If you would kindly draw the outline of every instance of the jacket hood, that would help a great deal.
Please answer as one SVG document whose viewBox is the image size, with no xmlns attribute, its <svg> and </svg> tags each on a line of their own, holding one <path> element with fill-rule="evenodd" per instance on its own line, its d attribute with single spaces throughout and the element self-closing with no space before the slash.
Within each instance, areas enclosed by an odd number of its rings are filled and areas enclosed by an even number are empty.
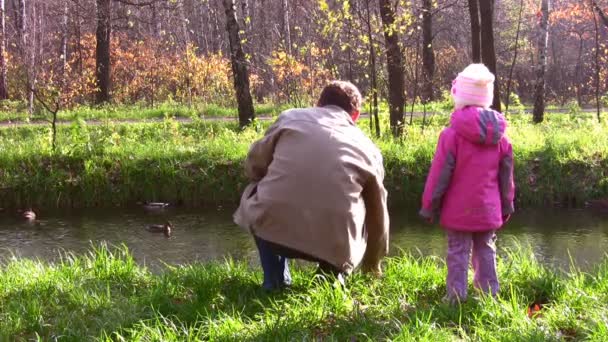
<svg viewBox="0 0 608 342">
<path fill-rule="evenodd" d="M 451 117 L 450 126 L 460 135 L 471 142 L 484 145 L 497 145 L 505 133 L 507 125 L 506 120 L 502 114 L 494 110 L 471 106 L 468 106 L 454 112 Z"/>
</svg>

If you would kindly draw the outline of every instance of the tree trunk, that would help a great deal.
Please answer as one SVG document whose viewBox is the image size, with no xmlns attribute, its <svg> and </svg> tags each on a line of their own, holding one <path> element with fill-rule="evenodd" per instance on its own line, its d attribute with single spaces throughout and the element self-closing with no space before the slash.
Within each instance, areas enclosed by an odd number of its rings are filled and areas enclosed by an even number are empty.
<svg viewBox="0 0 608 342">
<path fill-rule="evenodd" d="M 158 10 L 156 5 L 157 4 L 153 2 L 151 5 L 152 17 L 152 23 L 151 23 L 153 31 L 153 34 L 156 39 L 160 39 L 161 25 L 161 23 L 159 19 Z"/>
<path fill-rule="evenodd" d="M 541 0 L 541 12 L 542 16 L 540 24 L 541 33 L 539 41 L 539 52 L 537 76 L 537 80 L 535 88 L 535 100 L 533 112 L 533 119 L 534 123 L 538 123 L 542 122 L 544 118 L 545 102 L 545 84 L 546 58 L 548 38 L 548 22 L 550 10 L 550 0 Z"/>
<path fill-rule="evenodd" d="M 598 21 L 596 15 L 592 12 L 593 16 L 595 33 L 595 94 L 596 102 L 597 118 L 598 122 L 601 122 L 600 109 L 601 111 L 600 96 L 600 60 L 599 56 L 600 52 L 600 44 L 599 40 L 600 38 L 599 32 Z"/>
<path fill-rule="evenodd" d="M 225 9 L 226 19 L 226 29 L 228 33 L 231 53 L 231 62 L 233 74 L 235 91 L 237 97 L 239 117 L 239 123 L 242 128 L 250 124 L 254 118 L 254 111 L 252 99 L 250 91 L 249 78 L 247 63 L 241 44 L 238 23 L 236 15 L 234 0 L 223 0 L 223 4 Z"/>
<path fill-rule="evenodd" d="M 349 11 L 344 13 L 346 17 L 346 31 L 347 47 L 346 51 L 347 55 L 347 68 L 346 70 L 348 82 L 354 83 L 353 78 L 354 77 L 353 72 L 353 30 L 353 26 L 352 7 L 349 6 L 347 10 Z"/>
<path fill-rule="evenodd" d="M 500 90 L 500 85 L 496 65 L 496 57 L 494 45 L 493 20 L 493 14 L 494 0 L 479 1 L 479 7 L 481 22 L 481 35 L 482 57 L 482 61 L 495 76 L 494 89 L 494 94 L 492 107 L 494 110 L 501 111 Z"/>
<path fill-rule="evenodd" d="M 196 2 L 195 6 L 196 10 L 196 14 L 198 18 L 199 26 L 200 29 L 198 33 L 198 38 L 199 46 L 202 50 L 205 55 L 209 54 L 210 50 L 207 36 L 208 36 L 207 28 L 207 24 L 209 21 L 209 13 L 205 11 L 204 7 L 200 2 Z"/>
<path fill-rule="evenodd" d="M 241 24 L 242 26 L 241 33 L 242 31 L 242 38 L 243 48 L 246 56 L 250 56 L 252 52 L 252 47 L 253 49 L 251 38 L 251 29 L 250 22 L 251 24 L 251 19 L 249 11 L 249 7 L 248 0 L 240 0 L 242 16 Z"/>
<path fill-rule="evenodd" d="M 608 28 L 608 15 L 598 6 L 596 1 L 593 1 L 593 5 L 595 9 L 600 17 L 604 26 L 607 28 Z"/>
<path fill-rule="evenodd" d="M 518 53 L 519 41 L 522 17 L 523 7 L 523 0 L 520 0 L 520 6 L 518 16 L 518 21 L 516 33 L 515 43 L 515 47 L 513 59 L 510 68 L 509 75 L 507 83 L 506 95 L 505 108 L 505 113 L 507 113 L 509 108 L 510 100 L 511 85 L 512 81 L 513 73 L 517 58 Z"/>
<path fill-rule="evenodd" d="M 68 33 L 68 18 L 69 12 L 68 1 L 64 0 L 64 7 L 62 15 L 62 29 L 61 50 L 62 72 L 64 76 L 67 68 L 67 62 L 68 58 L 67 55 L 68 49 L 67 51 Z"/>
<path fill-rule="evenodd" d="M 46 2 L 39 2 L 38 4 L 36 13 L 34 13 L 34 20 L 36 20 L 36 27 L 34 27 L 34 44 L 35 48 L 32 57 L 33 65 L 36 66 L 42 64 L 43 60 L 44 51 L 44 46 L 43 42 L 47 36 L 46 28 L 44 18 L 46 18 L 47 4 Z M 36 82 L 37 73 L 34 72 L 34 82 Z M 33 69 L 36 71 L 34 66 Z"/>
<path fill-rule="evenodd" d="M 251 18 L 248 0 L 241 0 L 241 9 L 243 18 L 242 19 L 243 31 L 245 32 L 245 36 L 248 38 L 250 34 L 251 28 Z"/>
<path fill-rule="evenodd" d="M 96 50 L 96 80 L 98 89 L 96 96 L 96 103 L 99 104 L 105 103 L 110 101 L 111 75 L 110 47 L 111 29 L 111 0 L 96 0 L 97 8 Z"/>
<path fill-rule="evenodd" d="M 432 15 L 432 6 L 433 0 L 423 0 L 422 26 L 423 38 L 422 56 L 423 68 L 423 99 L 424 103 L 434 100 L 433 81 L 435 69 L 435 58 L 433 46 Z"/>
<path fill-rule="evenodd" d="M 26 41 L 27 41 L 24 45 L 26 51 L 26 55 L 25 59 L 27 64 L 27 74 L 28 82 L 27 80 L 28 90 L 27 96 L 28 102 L 28 112 L 30 116 L 34 114 L 34 101 L 35 73 L 35 58 L 37 50 L 36 37 L 36 17 L 37 19 L 36 3 L 31 6 L 32 12 L 32 18 L 30 27 L 28 28 L 29 32 L 25 31 Z"/>
<path fill-rule="evenodd" d="M 26 13 L 25 0 L 19 0 L 19 4 L 18 9 L 19 9 L 19 13 L 17 18 L 18 26 L 17 28 L 20 47 L 23 53 L 25 53 L 26 37 L 27 20 Z"/>
<path fill-rule="evenodd" d="M 419 66 L 420 46 L 420 35 L 418 32 L 416 43 L 416 50 L 415 59 L 413 64 L 414 68 L 414 84 L 413 97 L 412 101 L 409 122 L 410 127 L 413 123 L 414 109 L 417 97 L 418 97 L 419 83 L 419 71 L 418 64 Z"/>
<path fill-rule="evenodd" d="M 209 18 L 213 18 L 212 24 L 213 40 L 214 51 L 217 53 L 223 51 L 222 41 L 223 33 L 220 28 L 219 19 L 219 10 L 209 5 L 211 17 Z"/>
<path fill-rule="evenodd" d="M 191 43 L 191 39 L 190 34 L 188 27 L 188 21 L 186 15 L 184 5 L 185 7 L 184 0 L 180 1 L 178 7 L 179 17 L 181 24 L 181 28 L 184 41 L 184 45 L 187 46 Z"/>
<path fill-rule="evenodd" d="M 0 0 L 0 100 L 4 100 L 8 99 L 8 93 L 6 80 L 7 74 L 7 68 L 5 56 L 6 42 L 5 17 L 5 0 Z"/>
<path fill-rule="evenodd" d="M 207 43 L 209 51 L 216 53 L 219 51 L 219 46 L 218 41 L 220 37 L 220 33 L 217 26 L 217 16 L 211 6 L 210 1 L 204 1 L 204 11 L 206 12 L 206 16 L 208 20 L 207 23 Z"/>
<path fill-rule="evenodd" d="M 28 102 L 28 112 L 31 116 L 33 113 L 33 72 L 33 56 L 35 47 L 27 45 L 29 39 L 26 10 L 26 5 L 25 0 L 19 0 L 18 5 L 18 10 L 19 10 L 17 23 L 19 24 L 17 28 L 19 45 L 18 47 L 19 53 L 22 59 L 23 66 L 26 70 L 26 75 L 27 79 L 26 81 L 27 91 L 26 91 Z"/>
<path fill-rule="evenodd" d="M 367 32 L 369 44 L 370 64 L 371 81 L 372 101 L 372 110 L 370 114 L 370 131 L 372 130 L 371 127 L 373 121 L 375 125 L 375 132 L 377 137 L 380 137 L 380 127 L 378 113 L 378 90 L 376 70 L 376 62 L 374 42 L 372 35 L 371 22 L 371 13 L 369 4 L 370 0 L 366 0 L 367 28 Z"/>
<path fill-rule="evenodd" d="M 283 33 L 285 47 L 287 54 L 291 55 L 291 41 L 289 13 L 289 4 L 288 0 L 281 0 L 283 19 L 282 17 Z"/>
<path fill-rule="evenodd" d="M 184 1 L 182 0 L 179 4 L 179 16 L 181 23 L 182 34 L 184 39 L 184 58 L 186 65 L 186 84 L 188 100 L 188 107 L 192 107 L 192 79 L 191 81 L 192 69 L 190 63 L 190 56 L 189 56 L 191 40 L 187 24 L 187 20 L 184 7 Z"/>
<path fill-rule="evenodd" d="M 584 40 L 582 34 L 579 37 L 579 47 L 577 60 L 575 68 L 575 77 L 574 79 L 576 83 L 575 89 L 576 93 L 577 103 L 579 107 L 582 107 L 583 102 L 581 89 L 582 85 L 581 79 L 582 59 L 584 44 Z"/>
<path fill-rule="evenodd" d="M 473 63 L 481 63 L 481 32 L 479 14 L 478 0 L 468 0 L 468 5 L 470 17 L 471 26 L 472 42 L 472 59 Z M 491 1 L 489 0 L 481 0 L 484 1 Z"/>
<path fill-rule="evenodd" d="M 77 12 L 75 16 L 76 20 L 75 27 L 77 43 L 78 59 L 78 65 L 79 73 L 81 77 L 84 75 L 83 55 L 82 36 L 82 21 L 80 13 L 80 9 L 76 6 L 75 5 Z"/>
<path fill-rule="evenodd" d="M 394 29 L 395 23 L 395 11 L 392 7 L 390 0 L 379 0 L 380 12 L 383 25 L 386 48 L 389 95 L 389 102 L 390 124 L 393 135 L 397 137 L 402 134 L 404 121 L 405 87 L 404 81 L 405 70 L 403 59 L 399 43 L 398 31 Z"/>
</svg>

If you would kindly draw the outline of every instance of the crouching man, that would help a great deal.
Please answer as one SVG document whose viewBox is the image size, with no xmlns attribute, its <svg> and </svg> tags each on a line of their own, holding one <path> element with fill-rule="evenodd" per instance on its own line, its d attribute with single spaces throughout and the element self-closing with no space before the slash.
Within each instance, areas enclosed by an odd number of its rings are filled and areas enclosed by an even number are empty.
<svg viewBox="0 0 608 342">
<path fill-rule="evenodd" d="M 365 271 L 381 274 L 380 261 L 388 252 L 389 220 L 386 203 L 387 194 L 383 184 L 384 171 L 381 154 L 375 145 L 355 124 L 359 116 L 362 99 L 359 90 L 349 82 L 334 81 L 323 89 L 316 107 L 283 111 L 262 139 L 252 145 L 245 162 L 245 172 L 251 182 L 244 191 L 239 207 L 234 216 L 235 222 L 252 234 L 258 249 L 264 274 L 263 287 L 269 291 L 291 285 L 288 258 L 294 258 L 317 262 L 321 272 L 335 275 L 341 280 L 359 266 Z"/>
</svg>

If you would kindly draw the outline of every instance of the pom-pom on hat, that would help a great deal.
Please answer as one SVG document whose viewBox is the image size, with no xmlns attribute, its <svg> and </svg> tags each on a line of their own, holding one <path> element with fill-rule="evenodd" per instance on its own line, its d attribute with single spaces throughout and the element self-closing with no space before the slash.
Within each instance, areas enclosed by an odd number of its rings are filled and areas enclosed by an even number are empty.
<svg viewBox="0 0 608 342">
<path fill-rule="evenodd" d="M 452 85 L 451 93 L 455 103 L 455 108 L 458 109 L 468 106 L 477 106 L 487 108 L 492 104 L 493 98 L 494 83 L 495 77 L 484 64 L 470 64 L 453 80 Z"/>
</svg>

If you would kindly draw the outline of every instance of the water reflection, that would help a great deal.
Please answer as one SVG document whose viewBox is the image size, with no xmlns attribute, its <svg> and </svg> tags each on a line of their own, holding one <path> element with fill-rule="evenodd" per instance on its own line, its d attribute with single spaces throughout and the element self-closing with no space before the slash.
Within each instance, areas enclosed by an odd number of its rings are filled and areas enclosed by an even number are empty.
<svg viewBox="0 0 608 342">
<path fill-rule="evenodd" d="M 157 271 L 164 263 L 179 264 L 199 261 L 203 262 L 231 257 L 257 263 L 254 245 L 248 234 L 232 223 L 230 210 L 220 211 L 191 211 L 169 210 L 161 214 L 152 214 L 139 210 L 101 211 L 97 210 L 74 213 L 39 213 L 40 220 L 32 224 L 5 215 L 0 217 L 0 259 L 13 256 L 49 260 L 56 260 L 62 250 L 78 254 L 87 252 L 93 244 L 104 242 L 113 245 L 125 244 L 131 250 L 137 261 Z M 532 246 L 534 252 L 543 262 L 562 268 L 567 268 L 571 259 L 581 268 L 588 269 L 601 260 L 608 249 L 608 223 L 604 217 L 593 215 L 587 211 L 529 211 L 519 212 L 504 230 L 499 233 L 498 247 L 502 249 L 513 245 L 516 238 L 520 243 Z M 397 254 L 401 251 L 424 255 L 445 256 L 445 236 L 440 228 L 422 223 L 415 215 L 403 214 L 392 214 L 391 253 Z M 171 238 L 167 239 L 161 234 L 148 233 L 144 228 L 147 224 L 164 223 L 169 218 L 175 227 Z"/>
<path fill-rule="evenodd" d="M 517 244 L 531 247 L 534 253 L 542 262 L 559 268 L 566 269 L 573 263 L 583 269 L 590 269 L 603 258 L 608 249 L 608 224 L 607 217 L 594 214 L 588 211 L 576 210 L 528 210 L 518 212 L 506 226 L 498 232 L 498 246 L 501 251 L 512 248 Z M 436 226 L 428 226 L 413 216 L 393 215 L 392 242 L 394 253 L 398 247 L 415 254 L 434 255 L 444 258 L 446 251 L 446 241 L 444 232 Z"/>
</svg>

